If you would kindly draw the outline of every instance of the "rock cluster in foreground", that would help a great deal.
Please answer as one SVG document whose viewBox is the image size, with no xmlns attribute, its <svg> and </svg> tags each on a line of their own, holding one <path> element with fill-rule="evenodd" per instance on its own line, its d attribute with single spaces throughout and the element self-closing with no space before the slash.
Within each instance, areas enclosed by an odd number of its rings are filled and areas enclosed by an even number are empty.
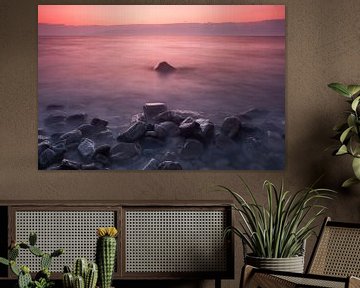
<svg viewBox="0 0 360 288">
<path fill-rule="evenodd" d="M 248 162 L 257 157 L 267 157 L 271 148 L 275 162 L 278 154 L 283 153 L 283 144 L 284 138 L 282 132 L 266 131 L 246 124 L 251 118 L 253 111 L 247 114 L 226 117 L 220 127 L 216 127 L 210 119 L 202 118 L 200 114 L 192 111 L 169 110 L 164 103 L 146 103 L 143 108 L 143 112 L 133 116 L 131 123 L 127 129 L 117 134 L 109 127 L 106 120 L 98 118 L 89 119 L 88 115 L 84 113 L 67 115 L 61 105 L 51 105 L 47 106 L 48 114 L 44 121 L 44 129 L 39 129 L 38 142 L 38 161 L 39 169 L 66 170 L 130 169 L 143 170 L 171 170 L 194 169 L 243 169 L 250 166 Z M 269 145 L 271 141 L 282 144 L 279 148 Z M 263 162 L 265 166 L 258 169 L 270 169 Z"/>
</svg>

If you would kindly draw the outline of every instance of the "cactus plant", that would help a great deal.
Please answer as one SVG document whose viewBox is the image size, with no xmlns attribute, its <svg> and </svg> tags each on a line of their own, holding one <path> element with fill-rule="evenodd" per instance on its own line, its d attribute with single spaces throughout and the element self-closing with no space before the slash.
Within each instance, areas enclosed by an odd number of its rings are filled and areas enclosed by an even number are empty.
<svg viewBox="0 0 360 288">
<path fill-rule="evenodd" d="M 63 282 L 63 288 L 78 288 L 77 286 L 85 288 L 95 288 L 97 283 L 98 275 L 98 268 L 96 263 L 92 263 L 86 264 L 88 263 L 87 259 L 83 258 L 78 258 L 74 264 L 74 271 L 72 274 L 70 267 L 64 265 Z"/>
<path fill-rule="evenodd" d="M 82 276 L 77 275 L 77 276 L 74 277 L 73 286 L 75 288 L 85 288 L 85 285 L 84 280 Z"/>
<path fill-rule="evenodd" d="M 114 269 L 116 254 L 116 237 L 118 232 L 115 227 L 105 227 L 107 228 L 102 227 L 97 229 L 97 235 L 98 235 L 96 251 L 96 259 L 99 271 L 99 283 L 100 288 L 110 288 L 111 286 L 112 276 Z"/>
<path fill-rule="evenodd" d="M 32 281 L 31 275 L 30 274 L 30 270 L 27 266 L 23 266 L 21 269 L 21 270 L 18 277 L 18 284 L 19 288 L 27 288 L 31 285 Z"/>
<path fill-rule="evenodd" d="M 50 280 L 50 273 L 49 269 L 51 264 L 52 258 L 60 256 L 64 252 L 63 249 L 58 249 L 51 253 L 52 254 L 45 253 L 39 248 L 36 246 L 37 236 L 35 233 L 30 233 L 29 240 L 29 244 L 23 242 L 17 243 L 14 241 L 12 241 L 8 252 L 8 259 L 0 257 L 0 263 L 5 265 L 10 266 L 11 271 L 18 277 L 18 288 L 27 288 L 31 287 L 38 288 L 46 288 L 51 287 L 53 283 Z M 28 266 L 19 267 L 16 262 L 20 249 L 28 250 L 29 252 L 38 257 L 41 257 L 41 271 L 38 272 L 35 277 L 35 281 L 33 281 L 30 274 L 30 270 Z"/>
<path fill-rule="evenodd" d="M 86 273 L 88 267 L 88 263 L 87 259 L 83 258 L 79 258 L 75 261 L 74 272 L 75 276 L 80 276 L 84 279 L 85 279 Z"/>
<path fill-rule="evenodd" d="M 85 288 L 95 288 L 96 286 L 97 281 L 98 277 L 98 267 L 96 263 L 89 263 L 87 273 L 86 271 L 85 284 Z"/>
</svg>

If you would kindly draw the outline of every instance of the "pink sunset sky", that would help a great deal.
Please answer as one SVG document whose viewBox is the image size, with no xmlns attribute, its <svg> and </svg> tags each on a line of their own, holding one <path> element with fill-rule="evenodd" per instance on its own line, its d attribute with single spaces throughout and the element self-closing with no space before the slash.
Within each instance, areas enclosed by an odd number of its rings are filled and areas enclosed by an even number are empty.
<svg viewBox="0 0 360 288">
<path fill-rule="evenodd" d="M 253 22 L 266 20 L 285 19 L 285 5 L 38 5 L 38 23 L 76 25 L 118 25 L 141 24 L 157 24 L 180 23 L 205 23 L 210 22 L 214 23 L 233 22 Z"/>
</svg>

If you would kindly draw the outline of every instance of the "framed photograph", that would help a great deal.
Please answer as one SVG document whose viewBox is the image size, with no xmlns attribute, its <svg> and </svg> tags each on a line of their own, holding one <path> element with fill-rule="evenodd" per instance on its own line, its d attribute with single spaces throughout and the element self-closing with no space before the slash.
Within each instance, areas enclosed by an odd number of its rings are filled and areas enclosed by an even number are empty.
<svg viewBox="0 0 360 288">
<path fill-rule="evenodd" d="M 38 5 L 38 168 L 44 170 L 280 170 L 285 166 L 285 6 L 281 5 Z"/>
</svg>

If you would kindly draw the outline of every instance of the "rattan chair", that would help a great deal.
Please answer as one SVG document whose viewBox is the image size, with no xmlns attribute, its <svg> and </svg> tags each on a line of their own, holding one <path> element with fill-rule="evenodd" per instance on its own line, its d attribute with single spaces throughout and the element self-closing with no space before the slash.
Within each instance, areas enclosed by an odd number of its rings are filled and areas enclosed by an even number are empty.
<svg viewBox="0 0 360 288">
<path fill-rule="evenodd" d="M 330 218 L 326 218 L 323 225 L 305 274 L 273 271 L 255 268 L 248 265 L 244 266 L 241 279 L 240 287 L 245 288 L 249 288 L 304 287 L 354 288 L 360 286 L 360 247 L 360 224 L 356 224 L 337 222 L 333 222 Z"/>
</svg>

